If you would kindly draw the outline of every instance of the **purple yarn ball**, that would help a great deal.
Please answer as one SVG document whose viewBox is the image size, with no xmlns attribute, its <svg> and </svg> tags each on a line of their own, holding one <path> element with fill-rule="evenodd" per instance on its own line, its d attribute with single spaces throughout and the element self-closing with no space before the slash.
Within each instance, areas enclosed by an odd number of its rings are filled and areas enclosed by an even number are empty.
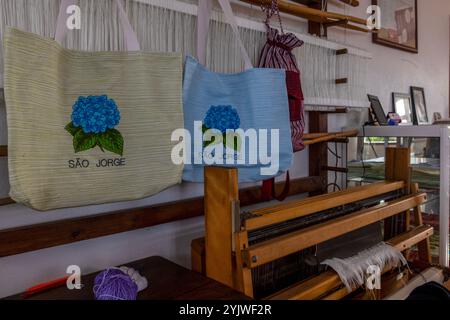
<svg viewBox="0 0 450 320">
<path fill-rule="evenodd" d="M 137 284 L 124 272 L 117 268 L 108 268 L 96 276 L 94 281 L 94 285 L 93 289 L 96 300 L 136 300 L 138 289 Z"/>
</svg>

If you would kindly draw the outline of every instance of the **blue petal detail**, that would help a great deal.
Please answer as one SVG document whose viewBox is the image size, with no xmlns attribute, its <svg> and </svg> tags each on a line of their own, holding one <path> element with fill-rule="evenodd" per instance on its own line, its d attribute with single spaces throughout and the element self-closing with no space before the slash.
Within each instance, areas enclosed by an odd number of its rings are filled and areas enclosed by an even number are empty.
<svg viewBox="0 0 450 320">
<path fill-rule="evenodd" d="M 113 129 L 120 121 L 120 113 L 114 99 L 109 99 L 107 95 L 102 95 L 100 96 L 80 96 L 72 108 L 73 109 L 71 119 L 75 127 L 81 127 L 85 133 L 102 133 L 109 129 Z"/>
<path fill-rule="evenodd" d="M 236 109 L 229 105 L 220 105 L 218 106 L 212 106 L 209 108 L 203 121 L 205 126 L 210 129 L 215 129 L 219 130 L 223 133 L 226 133 L 226 130 L 229 129 L 235 130 L 239 128 L 240 124 L 240 118 L 238 113 Z"/>
</svg>

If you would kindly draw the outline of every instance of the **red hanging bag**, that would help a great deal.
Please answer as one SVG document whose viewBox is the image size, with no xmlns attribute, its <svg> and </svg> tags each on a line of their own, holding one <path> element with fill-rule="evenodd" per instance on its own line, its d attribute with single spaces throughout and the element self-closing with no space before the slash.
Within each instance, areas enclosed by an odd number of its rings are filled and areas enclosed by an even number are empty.
<svg viewBox="0 0 450 320">
<path fill-rule="evenodd" d="M 266 13 L 267 41 L 261 52 L 258 65 L 261 68 L 277 68 L 286 70 L 286 83 L 288 95 L 291 126 L 291 136 L 294 153 L 304 149 L 303 136 L 305 124 L 304 117 L 304 98 L 301 86 L 300 74 L 295 57 L 292 52 L 293 49 L 302 45 L 303 41 L 299 39 L 292 33 L 284 33 L 277 3 L 277 0 L 273 0 L 270 5 L 262 6 L 262 10 Z M 271 200 L 275 198 L 281 201 L 285 199 L 289 192 L 289 172 L 287 172 L 285 186 L 283 191 L 278 197 L 275 193 L 275 184 L 274 179 L 267 180 L 263 182 L 262 193 L 262 199 L 265 201 Z M 275 29 L 270 27 L 269 23 L 270 19 L 275 13 L 278 17 L 280 26 L 281 34 Z"/>
</svg>

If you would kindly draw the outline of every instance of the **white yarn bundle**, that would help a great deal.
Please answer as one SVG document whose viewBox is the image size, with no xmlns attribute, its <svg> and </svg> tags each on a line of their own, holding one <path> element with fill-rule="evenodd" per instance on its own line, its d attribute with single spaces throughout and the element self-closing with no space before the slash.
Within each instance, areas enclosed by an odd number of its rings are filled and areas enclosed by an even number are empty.
<svg viewBox="0 0 450 320">
<path fill-rule="evenodd" d="M 368 268 L 372 266 L 376 266 L 380 268 L 381 272 L 386 269 L 390 269 L 404 265 L 407 265 L 407 261 L 401 252 L 386 243 L 383 242 L 379 244 L 363 251 L 354 256 L 344 259 L 334 258 L 325 260 L 321 264 L 330 266 L 337 273 L 349 292 L 358 287 L 364 286 Z"/>
<path fill-rule="evenodd" d="M 122 266 L 118 268 L 130 277 L 136 284 L 138 288 L 138 292 L 139 292 L 147 288 L 148 284 L 148 283 L 147 279 L 140 274 L 137 270 L 124 266 Z"/>
</svg>

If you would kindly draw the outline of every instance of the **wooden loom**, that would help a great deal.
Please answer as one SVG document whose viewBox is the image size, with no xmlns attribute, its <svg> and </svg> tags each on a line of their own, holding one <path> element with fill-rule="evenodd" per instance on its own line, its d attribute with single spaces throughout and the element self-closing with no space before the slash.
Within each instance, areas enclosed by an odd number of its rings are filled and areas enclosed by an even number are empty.
<svg viewBox="0 0 450 320">
<path fill-rule="evenodd" d="M 401 251 L 406 252 L 417 244 L 419 259 L 426 264 L 431 264 L 431 259 L 428 239 L 433 233 L 433 227 L 423 225 L 420 208 L 426 199 L 426 195 L 418 192 L 418 185 L 411 185 L 410 176 L 410 152 L 408 148 L 387 148 L 386 153 L 386 181 L 264 208 L 241 213 L 239 206 L 237 169 L 214 167 L 205 168 L 205 215 L 206 233 L 204 246 L 205 250 L 203 260 L 201 256 L 201 239 L 193 240 L 193 269 L 203 272 L 209 277 L 236 289 L 251 297 L 257 297 L 254 291 L 255 279 L 253 272 L 257 269 L 305 249 L 384 220 L 385 241 Z M 259 298 L 276 299 L 341 299 L 349 294 L 335 271 L 325 271 Z M 351 212 L 304 227 L 290 230 L 288 226 L 303 218 L 317 216 L 328 210 L 340 211 L 346 206 L 373 198 L 376 202 Z M 276 236 L 268 237 L 256 243 L 249 241 L 252 233 L 269 229 L 282 225 L 288 231 Z M 398 234 L 391 235 L 392 225 L 400 221 L 395 217 L 403 217 L 403 223 Z M 411 209 L 414 213 L 414 228 L 409 225 L 409 217 Z M 390 199 L 380 205 L 380 199 Z"/>
</svg>

